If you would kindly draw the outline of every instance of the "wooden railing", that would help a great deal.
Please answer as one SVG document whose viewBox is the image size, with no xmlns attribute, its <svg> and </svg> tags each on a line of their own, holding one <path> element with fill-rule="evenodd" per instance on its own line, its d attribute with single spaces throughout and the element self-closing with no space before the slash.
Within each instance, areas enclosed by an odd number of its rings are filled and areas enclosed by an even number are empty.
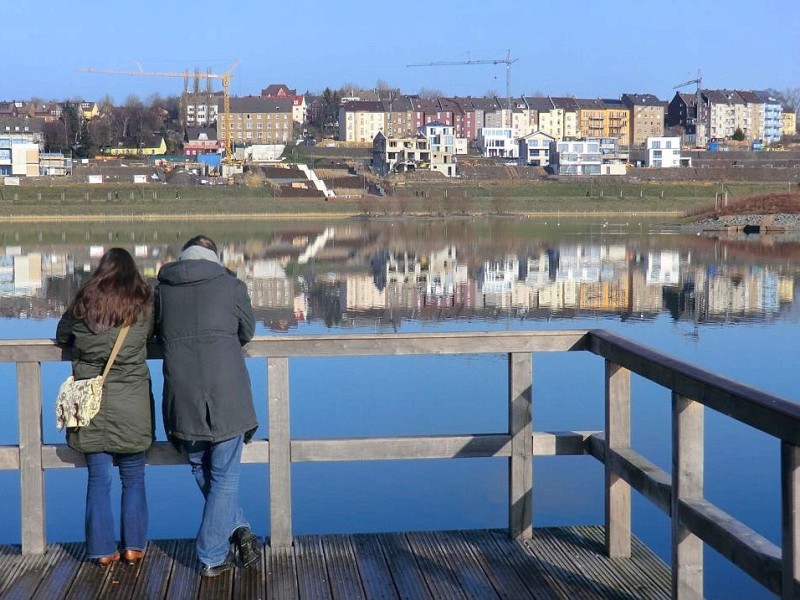
<svg viewBox="0 0 800 600">
<path fill-rule="evenodd" d="M 631 555 L 631 487 L 671 517 L 673 597 L 703 598 L 703 542 L 708 544 L 770 590 L 786 599 L 800 596 L 800 405 L 700 369 L 603 330 L 501 333 L 406 334 L 256 338 L 244 349 L 249 357 L 266 357 L 269 439 L 256 440 L 244 447 L 243 462 L 268 464 L 270 481 L 270 542 L 273 547 L 292 545 L 291 465 L 296 462 L 489 457 L 508 457 L 509 470 L 509 534 L 520 539 L 532 536 L 532 457 L 588 453 L 605 464 L 606 550 L 612 558 Z M 508 355 L 508 430 L 483 434 L 292 440 L 289 424 L 289 357 L 323 356 L 486 354 Z M 780 440 L 782 542 L 777 546 L 706 500 L 703 494 L 704 406 L 747 424 Z M 42 444 L 41 362 L 65 360 L 69 356 L 49 340 L 28 341 L 0 341 L 0 362 L 16 362 L 19 412 L 19 446 L 0 446 L 0 469 L 19 469 L 22 511 L 21 536 L 23 553 L 42 553 L 45 549 L 44 470 L 84 465 L 82 455 L 61 444 Z M 588 351 L 605 358 L 605 430 L 601 432 L 532 432 L 532 355 L 538 352 Z M 672 477 L 631 448 L 631 372 L 672 391 Z M 182 464 L 185 459 L 166 442 L 157 442 L 148 453 L 149 465 Z M 162 358 L 159 346 L 149 347 L 149 358 Z"/>
</svg>

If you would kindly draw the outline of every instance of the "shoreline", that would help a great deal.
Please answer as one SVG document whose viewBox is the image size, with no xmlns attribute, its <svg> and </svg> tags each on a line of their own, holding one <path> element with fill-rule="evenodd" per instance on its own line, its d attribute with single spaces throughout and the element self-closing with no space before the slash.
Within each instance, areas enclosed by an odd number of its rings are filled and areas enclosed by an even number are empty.
<svg viewBox="0 0 800 600">
<path fill-rule="evenodd" d="M 25 214 L 0 216 L 0 222 L 13 223 L 102 222 L 106 221 L 121 222 L 144 221 L 193 221 L 208 220 L 233 221 L 256 220 L 260 221 L 281 220 L 342 220 L 353 219 L 375 221 L 395 220 L 460 219 L 523 218 L 602 218 L 619 216 L 623 217 L 678 218 L 686 215 L 681 211 L 670 210 L 662 211 L 564 211 L 527 211 L 508 213 L 477 213 L 473 214 L 453 213 L 411 213 L 383 214 L 338 212 L 260 213 L 234 213 L 226 214 L 214 213 L 178 214 L 174 213 L 142 214 L 105 214 L 37 215 Z"/>
</svg>

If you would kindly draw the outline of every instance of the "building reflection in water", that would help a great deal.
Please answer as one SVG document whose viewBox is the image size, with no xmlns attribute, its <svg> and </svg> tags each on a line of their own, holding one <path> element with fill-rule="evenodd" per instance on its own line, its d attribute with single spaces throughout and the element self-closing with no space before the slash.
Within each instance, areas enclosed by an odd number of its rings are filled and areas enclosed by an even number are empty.
<svg viewBox="0 0 800 600">
<path fill-rule="evenodd" d="M 695 236 L 642 235 L 639 229 L 629 235 L 604 236 L 552 235 L 541 239 L 528 235 L 506 235 L 503 247 L 493 240 L 483 243 L 465 227 L 457 240 L 405 235 L 389 225 L 349 225 L 284 227 L 264 234 L 232 231 L 219 241 L 223 262 L 246 282 L 258 319 L 270 330 L 287 331 L 314 320 L 331 327 L 375 326 L 398 330 L 406 320 L 508 318 L 545 319 L 593 315 L 650 320 L 660 313 L 669 313 L 675 321 L 722 322 L 771 318 L 794 305 L 795 261 L 791 259 L 800 246 L 795 240 L 771 246 L 740 239 L 712 239 Z M 160 266 L 179 254 L 182 232 L 142 235 L 108 235 L 109 243 L 97 244 L 97 236 L 35 235 L 31 231 L 14 236 L 15 244 L 0 247 L 0 314 L 7 318 L 51 318 L 61 316 L 66 304 L 110 246 L 119 245 L 132 251 L 144 275 L 153 282 Z M 176 241 L 163 244 L 158 238 Z"/>
</svg>

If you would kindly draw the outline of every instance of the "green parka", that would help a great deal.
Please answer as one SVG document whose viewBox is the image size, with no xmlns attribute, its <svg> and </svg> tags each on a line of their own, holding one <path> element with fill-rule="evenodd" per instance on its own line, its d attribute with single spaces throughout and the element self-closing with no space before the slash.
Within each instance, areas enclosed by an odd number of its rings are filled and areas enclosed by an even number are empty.
<svg viewBox="0 0 800 600">
<path fill-rule="evenodd" d="M 148 449 L 154 441 L 154 407 L 149 370 L 146 361 L 146 345 L 153 332 L 153 309 L 149 306 L 145 314 L 141 315 L 131 327 L 104 384 L 100 410 L 87 426 L 67 429 L 67 443 L 69 447 L 84 453 L 96 452 L 135 453 Z M 72 368 L 75 379 L 85 379 L 101 375 L 121 327 L 93 328 L 85 321 L 65 314 L 58 323 L 56 335 L 57 344 L 72 346 Z"/>
</svg>

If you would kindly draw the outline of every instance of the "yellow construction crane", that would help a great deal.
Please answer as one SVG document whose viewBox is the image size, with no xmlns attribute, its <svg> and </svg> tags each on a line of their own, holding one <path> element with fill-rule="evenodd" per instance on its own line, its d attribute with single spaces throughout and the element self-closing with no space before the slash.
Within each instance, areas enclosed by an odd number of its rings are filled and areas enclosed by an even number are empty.
<svg viewBox="0 0 800 600">
<path fill-rule="evenodd" d="M 424 63 L 417 63 L 405 65 L 409 67 L 448 66 L 465 65 L 505 64 L 506 68 L 506 91 L 507 109 L 510 114 L 511 108 L 511 104 L 510 79 L 511 65 L 519 60 L 518 58 L 511 58 L 510 50 L 507 50 L 506 56 L 501 59 L 486 59 L 476 60 L 454 61 L 440 61 Z"/>
<path fill-rule="evenodd" d="M 224 164 L 229 165 L 233 164 L 233 141 L 230 132 L 230 82 L 233 76 L 233 71 L 241 61 L 237 60 L 222 74 L 211 73 L 187 72 L 151 72 L 142 70 L 136 71 L 112 70 L 87 68 L 81 70 L 82 72 L 123 75 L 157 77 L 182 78 L 186 81 L 191 77 L 208 80 L 213 79 L 221 79 L 223 90 L 223 107 L 224 121 L 219 129 L 222 133 L 222 140 L 225 150 Z"/>
</svg>

